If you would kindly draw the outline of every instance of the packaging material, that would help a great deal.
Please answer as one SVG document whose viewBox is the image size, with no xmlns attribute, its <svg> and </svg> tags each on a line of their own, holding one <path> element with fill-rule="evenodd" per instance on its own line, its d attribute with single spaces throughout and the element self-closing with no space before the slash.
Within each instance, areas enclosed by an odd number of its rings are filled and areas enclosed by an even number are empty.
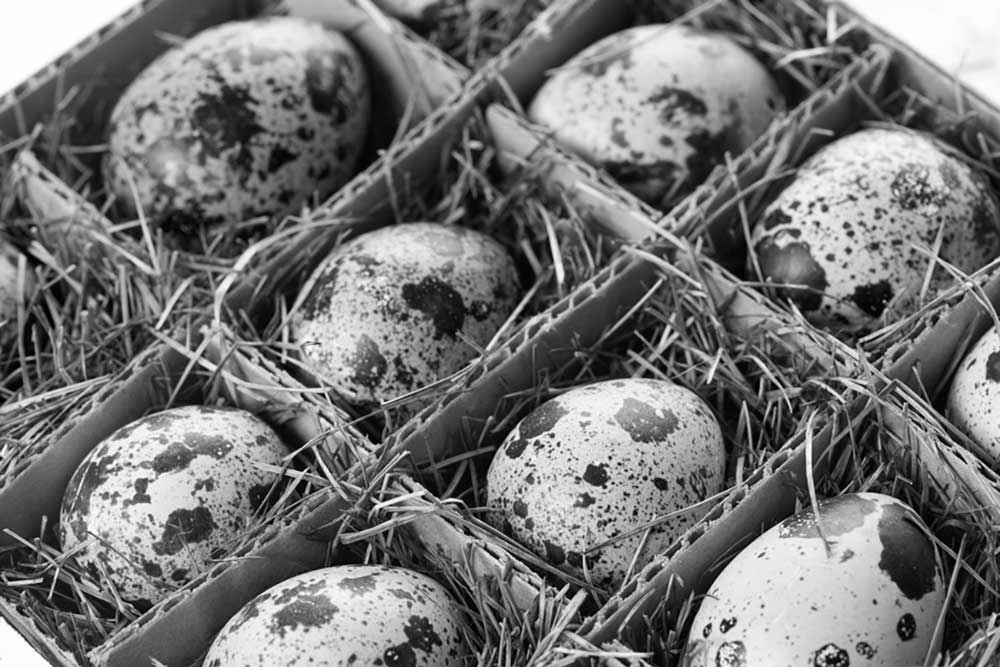
<svg viewBox="0 0 1000 667">
<path fill-rule="evenodd" d="M 741 193 L 771 172 L 758 147 L 721 169 L 670 218 L 688 225 L 665 230 L 659 214 L 638 204 L 593 170 L 554 149 L 537 169 L 551 184 L 546 200 L 538 195 L 535 171 L 498 189 L 490 166 L 497 150 L 476 110 L 488 90 L 515 106 L 537 88 L 544 73 L 596 39 L 634 21 L 633 7 L 608 1 L 558 1 L 460 91 L 388 147 L 380 158 L 325 204 L 246 253 L 216 291 L 215 309 L 201 320 L 236 330 L 235 341 L 188 325 L 179 341 L 159 334 L 160 345 L 21 459 L 0 490 L 0 507 L 19 508 L 0 523 L 22 536 L 44 535 L 42 516 L 52 516 L 66 481 L 84 455 L 105 435 L 142 414 L 176 403 L 215 401 L 248 406 L 283 424 L 286 437 L 316 453 L 314 469 L 293 479 L 312 488 L 303 501 L 256 527 L 232 553 L 139 618 L 118 619 L 104 638 L 76 645 L 77 655 L 98 664 L 131 665 L 153 658 L 170 665 L 196 661 L 220 626 L 250 597 L 282 579 L 330 562 L 346 544 L 390 555 L 404 533 L 409 557 L 498 594 L 506 615 L 544 609 L 531 642 L 540 660 L 569 630 L 595 644 L 635 631 L 652 598 L 669 591 L 668 603 L 655 612 L 677 615 L 733 548 L 792 512 L 815 479 L 842 482 L 852 435 L 870 434 L 894 454 L 921 452 L 912 470 L 936 498 L 995 503 L 993 482 L 960 445 L 940 446 L 930 415 L 916 426 L 899 426 L 899 413 L 923 404 L 890 381 L 903 376 L 915 386 L 939 388 L 951 365 L 939 353 L 967 345 L 966 325 L 987 322 L 975 304 L 945 311 L 907 355 L 896 357 L 887 379 L 849 348 L 803 324 L 701 254 L 704 237 L 692 230 L 721 219 L 728 200 L 722 188 Z M 708 517 L 622 591 L 610 597 L 535 557 L 481 521 L 482 477 L 491 454 L 518 417 L 571 385 L 614 375 L 674 376 L 706 396 L 730 428 L 729 493 L 701 507 Z M 332 438 L 351 430 L 326 397 L 287 373 L 295 364 L 280 330 L 311 268 L 347 235 L 405 220 L 417 212 L 438 220 L 493 225 L 520 246 L 521 262 L 547 282 L 470 367 L 433 389 L 432 404 L 386 437 L 376 450 L 356 436 Z M 804 137 L 821 142 L 818 119 L 855 113 L 884 81 L 887 52 L 878 46 L 866 52 L 867 34 L 848 36 L 842 14 L 795 2 L 789 10 L 774 4 L 761 11 L 803 12 L 831 38 L 822 56 L 832 58 L 818 79 L 834 82 L 789 116 Z M 655 238 L 622 249 L 579 226 L 581 219 L 603 221 L 601 228 L 655 230 Z M 29 637 L 63 629 L 40 644 L 72 645 L 74 624 L 19 624 Z M 64 209 L 56 188 L 37 187 L 30 199 L 46 217 Z M 542 137 L 509 113 L 507 123 L 494 124 L 496 139 Z M 21 110 L 52 92 L 41 83 L 18 92 Z M 777 139 L 765 144 L 770 157 L 803 148 Z M 138 11 L 105 34 L 115 37 L 146 14 Z M 291 2 L 297 12 L 325 12 L 322 3 Z M 82 60 L 107 52 L 98 42 L 77 53 Z M 553 592 L 552 581 L 583 592 L 573 596 Z M 356 3 L 352 15 L 368 21 L 367 3 Z M 178 5 L 166 1 L 146 4 L 145 11 Z M 519 224 L 539 232 L 528 240 Z M 5 615 L 16 606 L 0 600 Z M 579 625 L 599 605 L 599 615 Z M 805 83 L 801 99 L 815 91 Z"/>
</svg>

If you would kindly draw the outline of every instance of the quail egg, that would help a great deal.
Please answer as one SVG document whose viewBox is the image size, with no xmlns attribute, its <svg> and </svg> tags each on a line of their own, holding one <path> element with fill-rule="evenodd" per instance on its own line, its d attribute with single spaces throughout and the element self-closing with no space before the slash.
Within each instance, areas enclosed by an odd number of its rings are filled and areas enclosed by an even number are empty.
<svg viewBox="0 0 1000 667">
<path fill-rule="evenodd" d="M 313 193 L 329 194 L 354 174 L 365 140 L 371 107 L 368 77 L 359 52 L 342 34 L 296 17 L 273 17 L 226 23 L 204 31 L 160 56 L 133 81 L 112 110 L 104 172 L 107 187 L 132 214 L 136 204 L 149 216 L 185 232 L 201 225 L 295 212 Z"/>
<path fill-rule="evenodd" d="M 185 406 L 150 414 L 121 428 L 97 445 L 74 473 L 63 497 L 59 526 L 63 552 L 71 553 L 96 576 L 104 570 L 122 598 L 144 609 L 207 568 L 219 549 L 241 534 L 279 476 L 265 466 L 279 467 L 288 453 L 275 432 L 260 419 L 242 410 L 201 406 Z"/>
<path fill-rule="evenodd" d="M 614 34 L 590 46 L 557 70 L 538 91 L 527 110 L 530 118 L 550 129 L 556 141 L 596 166 L 603 168 L 628 190 L 652 205 L 662 205 L 669 197 L 692 189 L 703 181 L 728 152 L 738 155 L 763 133 L 786 103 L 770 73 L 748 52 L 723 33 L 703 31 L 683 25 L 653 24 L 631 28 Z"/>
<path fill-rule="evenodd" d="M 686 667 L 805 665 L 816 667 L 845 667 L 852 665 L 899 667 L 922 664 L 929 651 L 937 652 L 933 632 L 945 604 L 946 588 L 938 555 L 921 519 L 910 507 L 891 497 L 871 492 L 839 496 L 818 503 L 818 518 L 809 508 L 767 531 L 736 556 L 718 576 L 695 615 L 682 664 Z"/>
<path fill-rule="evenodd" d="M 466 664 L 460 611 L 444 588 L 428 576 L 404 568 L 381 566 L 345 565 L 308 572 L 276 585 L 251 601 L 229 621 L 216 638 L 204 660 L 205 667 L 227 667 L 265 665 L 276 667 L 374 665 L 394 666 L 457 667 Z"/>
<path fill-rule="evenodd" d="M 373 406 L 408 393 L 460 369 L 477 355 L 477 347 L 487 343 L 512 311 L 520 295 L 514 261 L 502 245 L 486 235 L 459 226 L 430 223 L 409 223 L 389 226 L 360 236 L 338 247 L 313 274 L 291 321 L 291 333 L 314 368 L 350 403 Z"/>
<path fill-rule="evenodd" d="M 948 154 L 933 136 L 906 129 L 878 127 L 861 130 L 827 145 L 800 166 L 791 184 L 767 207 L 751 236 L 763 280 L 782 285 L 781 293 L 792 300 L 812 323 L 834 330 L 861 330 L 871 326 L 894 299 L 918 294 L 931 260 L 920 249 L 931 250 L 941 236 L 941 257 L 967 273 L 976 270 L 1000 253 L 1000 211 L 985 178 L 963 161 Z M 946 281 L 945 271 L 937 270 L 939 278 Z"/>
<path fill-rule="evenodd" d="M 649 379 L 621 379 L 579 386 L 540 405 L 513 429 L 495 455 L 487 475 L 487 501 L 492 521 L 553 565 L 566 567 L 576 574 L 587 573 L 595 585 L 610 589 L 621 584 L 633 560 L 640 569 L 710 508 L 693 507 L 724 488 L 725 453 L 720 427 L 709 407 L 692 391 L 669 382 Z M 662 518 L 646 536 L 640 528 L 655 519 Z"/>
</svg>

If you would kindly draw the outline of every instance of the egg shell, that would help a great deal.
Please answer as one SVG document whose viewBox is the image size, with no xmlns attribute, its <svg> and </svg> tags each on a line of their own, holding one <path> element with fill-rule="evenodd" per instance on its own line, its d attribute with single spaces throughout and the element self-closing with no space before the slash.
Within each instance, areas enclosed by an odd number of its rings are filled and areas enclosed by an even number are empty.
<svg viewBox="0 0 1000 667">
<path fill-rule="evenodd" d="M 26 269 L 24 273 L 23 291 L 19 292 L 18 288 L 19 274 L 19 263 L 25 256 L 12 245 L 0 238 L 0 345 L 5 345 L 17 339 L 18 306 L 19 302 L 28 300 L 35 289 L 35 283 L 34 276 L 30 269 L 30 264 L 26 264 Z"/>
<path fill-rule="evenodd" d="M 819 502 L 821 534 L 811 509 L 807 509 L 765 532 L 735 557 L 713 583 L 694 618 L 682 665 L 689 667 L 751 667 L 779 665 L 808 665 L 814 667 L 900 667 L 923 664 L 929 649 L 936 653 L 940 645 L 932 645 L 933 632 L 945 602 L 946 588 L 938 555 L 919 516 L 904 503 L 883 494 L 858 492 Z"/>
<path fill-rule="evenodd" d="M 462 636 L 462 621 L 459 609 L 442 586 L 426 575 L 402 568 L 370 565 L 344 565 L 308 572 L 276 585 L 250 602 L 228 622 L 216 638 L 204 661 L 205 667 L 226 667 L 267 665 L 275 667 L 375 665 L 417 667 L 459 667 L 467 653 Z"/>
<path fill-rule="evenodd" d="M 330 193 L 352 177 L 365 142 L 371 107 L 368 77 L 358 51 L 343 35 L 298 18 L 277 17 L 227 23 L 205 30 L 156 59 L 129 86 L 112 111 L 104 173 L 107 187 L 134 214 L 135 195 L 145 214 L 186 231 L 199 224 L 243 220 L 257 216 L 295 212 L 312 194 Z"/>
<path fill-rule="evenodd" d="M 942 229 L 941 257 L 968 273 L 986 264 L 1000 252 L 1000 211 L 984 177 L 963 162 L 944 152 L 940 143 L 929 135 L 902 128 L 871 128 L 852 133 L 824 147 L 799 167 L 793 181 L 767 208 L 753 231 L 752 241 L 766 282 L 803 286 L 783 290 L 813 323 L 836 330 L 864 328 L 878 318 L 892 299 L 903 293 L 918 294 L 930 261 L 918 248 L 932 249 Z M 935 290 L 950 279 L 944 270 L 938 269 Z"/>
<path fill-rule="evenodd" d="M 367 405 L 398 397 L 457 371 L 478 354 L 474 345 L 485 346 L 518 303 L 518 280 L 513 260 L 501 244 L 484 234 L 458 226 L 429 223 L 410 223 L 390 226 L 363 235 L 335 249 L 318 268 L 302 292 L 304 296 L 291 321 L 291 333 L 311 363 L 338 393 L 353 403 Z"/>
<path fill-rule="evenodd" d="M 966 355 L 958 367 L 949 390 L 947 400 L 947 414 L 950 420 L 985 450 L 992 459 L 1000 461 L 1000 332 L 993 328 L 985 333 Z"/>
<path fill-rule="evenodd" d="M 641 532 L 592 551 L 594 547 L 660 516 L 683 510 L 722 490 L 724 482 L 725 454 L 720 427 L 708 406 L 692 391 L 669 382 L 646 379 L 626 379 L 600 382 L 575 388 L 537 407 L 512 430 L 494 456 L 487 475 L 487 497 L 492 521 L 553 565 L 564 566 L 576 573 L 588 572 L 593 582 L 604 589 L 619 586 L 644 538 Z M 640 568 L 695 522 L 702 512 L 691 510 L 664 521 L 651 532 L 635 564 Z"/>
<path fill-rule="evenodd" d="M 94 573 L 104 570 L 123 598 L 144 608 L 196 576 L 221 554 L 215 553 L 243 532 L 279 475 L 260 466 L 281 466 L 287 451 L 274 431 L 260 419 L 242 410 L 201 406 L 185 406 L 151 414 L 120 428 L 91 451 L 74 474 L 66 490 L 61 508 L 60 531 L 62 548 Z"/>
<path fill-rule="evenodd" d="M 541 87 L 528 108 L 529 118 L 548 127 L 558 142 L 609 173 L 627 189 L 650 204 L 659 205 L 675 186 L 686 192 L 703 182 L 715 166 L 723 162 L 726 152 L 737 154 L 747 148 L 785 107 L 783 96 L 768 71 L 749 53 L 724 34 L 678 25 L 653 24 L 622 30 L 590 46 L 557 70 Z"/>
</svg>

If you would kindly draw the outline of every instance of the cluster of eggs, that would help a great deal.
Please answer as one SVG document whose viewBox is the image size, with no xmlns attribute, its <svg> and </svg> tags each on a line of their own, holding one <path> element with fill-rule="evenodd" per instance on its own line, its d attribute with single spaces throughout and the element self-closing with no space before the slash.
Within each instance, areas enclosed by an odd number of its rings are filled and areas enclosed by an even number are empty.
<svg viewBox="0 0 1000 667">
<path fill-rule="evenodd" d="M 293 212 L 314 194 L 333 191 L 353 174 L 364 145 L 370 113 L 370 85 L 359 53 L 344 36 L 298 19 L 272 18 L 218 26 L 167 52 L 138 77 L 112 112 L 104 181 L 123 206 L 179 228 Z M 693 392 L 668 382 L 627 378 L 577 387 L 541 405 L 514 428 L 494 457 L 486 479 L 490 520 L 551 563 L 612 591 L 698 520 L 712 497 L 723 490 L 726 460 L 721 429 L 709 406 Z M 778 286 L 815 323 L 834 328 L 861 328 L 922 282 L 927 264 L 916 245 L 941 246 L 941 258 L 967 272 L 1000 253 L 1000 211 L 982 176 L 925 134 L 881 128 L 861 131 L 830 145 L 800 167 L 792 184 L 767 208 L 751 239 L 762 279 Z M 758 656 L 790 663 L 840 665 L 851 655 L 916 662 L 929 652 L 944 599 L 941 565 L 925 528 L 913 511 L 888 496 L 854 494 L 828 500 L 766 532 L 723 570 L 695 617 L 683 664 L 754 664 Z M 363 235 L 336 248 L 310 277 L 292 314 L 291 333 L 316 373 L 350 404 L 379 406 L 456 371 L 476 355 L 516 307 L 520 287 L 513 259 L 496 240 L 455 225 L 410 222 Z M 147 606 L 195 576 L 244 530 L 275 483 L 288 451 L 268 425 L 241 411 L 196 406 L 152 414 L 114 433 L 89 455 L 67 487 L 60 520 L 62 546 L 86 566 L 113 579 L 122 598 Z M 530 118 L 552 128 L 556 139 L 651 204 L 662 204 L 701 183 L 726 155 L 746 149 L 785 107 L 784 97 L 766 68 L 728 36 L 681 26 L 654 25 L 623 30 L 582 52 L 548 79 L 529 107 Z M 342 565 L 297 576 L 261 594 L 228 622 L 204 660 L 211 667 L 252 662 L 307 664 L 319 653 L 355 663 L 459 665 L 465 659 L 461 612 L 443 587 L 427 576 L 399 568 Z M 999 382 L 1000 339 L 993 337 L 962 366 L 952 393 Z M 1000 423 L 983 425 L 990 415 L 956 399 L 953 415 L 967 431 L 1000 443 Z M 817 583 L 824 606 L 781 593 L 793 577 Z M 10 317 L 12 298 L 0 282 L 0 322 Z M 863 597 L 873 602 L 863 617 L 842 615 Z M 0 270 L 17 263 L 3 252 Z"/>
</svg>

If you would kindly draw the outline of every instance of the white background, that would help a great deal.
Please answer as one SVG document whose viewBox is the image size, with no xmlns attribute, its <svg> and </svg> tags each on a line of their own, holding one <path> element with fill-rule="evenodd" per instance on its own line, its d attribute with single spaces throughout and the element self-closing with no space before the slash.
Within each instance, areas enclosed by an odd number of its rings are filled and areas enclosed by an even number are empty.
<svg viewBox="0 0 1000 667">
<path fill-rule="evenodd" d="M 887 28 L 987 95 L 1000 103 L 1000 41 L 995 38 L 1000 32 L 1000 2 L 992 0 L 854 0 L 854 4 L 874 22 Z M 0 0 L 0 94 L 14 86 L 131 5 L 133 0 Z M 45 661 L 30 658 L 27 646 L 0 619 L 0 667 L 44 667 Z"/>
</svg>

